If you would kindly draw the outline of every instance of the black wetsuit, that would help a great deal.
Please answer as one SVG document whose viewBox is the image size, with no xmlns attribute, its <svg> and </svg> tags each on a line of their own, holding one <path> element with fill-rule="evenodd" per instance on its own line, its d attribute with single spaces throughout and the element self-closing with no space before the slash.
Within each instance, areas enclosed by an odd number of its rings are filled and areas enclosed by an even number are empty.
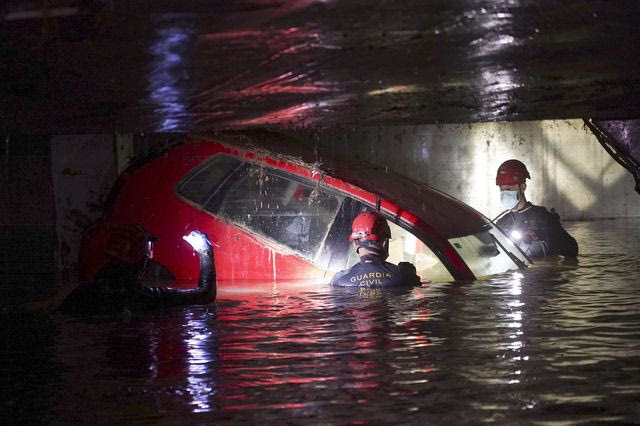
<svg viewBox="0 0 640 426">
<path fill-rule="evenodd" d="M 212 251 L 200 252 L 200 274 L 197 288 L 191 289 L 178 289 L 170 287 L 151 287 L 143 284 L 140 275 L 142 268 L 115 261 L 106 266 L 95 281 L 81 285 L 65 300 L 60 309 L 65 312 L 88 313 L 101 313 L 122 312 L 125 308 L 134 311 L 182 305 L 199 304 L 207 304 L 215 300 L 217 291 L 216 284 L 216 274 Z"/>
<path fill-rule="evenodd" d="M 332 280 L 331 285 L 346 287 L 386 287 L 406 285 L 420 285 L 420 279 L 416 274 L 415 266 L 407 262 L 402 262 L 397 266 L 383 260 L 378 256 L 370 254 L 361 257 L 359 262 L 348 269 L 337 273 Z"/>
<path fill-rule="evenodd" d="M 550 212 L 545 207 L 533 205 L 528 201 L 523 208 L 515 212 L 511 211 L 499 219 L 496 223 L 504 232 L 511 236 L 511 232 L 515 230 L 520 231 L 524 237 L 516 243 L 530 258 L 543 258 L 548 256 L 559 255 L 574 257 L 578 254 L 578 246 L 576 240 L 562 227 L 558 213 Z M 526 231 L 532 231 L 537 235 L 537 240 L 533 239 L 526 235 Z"/>
</svg>

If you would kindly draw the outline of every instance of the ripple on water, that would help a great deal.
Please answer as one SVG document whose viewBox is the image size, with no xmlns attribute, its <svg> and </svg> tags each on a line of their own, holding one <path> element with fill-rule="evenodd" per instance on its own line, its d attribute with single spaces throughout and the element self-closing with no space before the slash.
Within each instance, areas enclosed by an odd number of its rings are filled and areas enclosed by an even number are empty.
<svg viewBox="0 0 640 426">
<path fill-rule="evenodd" d="M 511 273 L 472 283 L 429 283 L 420 288 L 369 295 L 323 289 L 296 294 L 272 293 L 217 301 L 215 306 L 180 309 L 143 315 L 135 313 L 128 324 L 117 318 L 75 318 L 58 315 L 46 320 L 12 322 L 12 344 L 3 351 L 4 371 L 12 383 L 3 385 L 7 411 L 17 421 L 43 420 L 54 423 L 115 423 L 306 422 L 335 424 L 371 421 L 383 422 L 475 424 L 482 422 L 526 424 L 572 424 L 610 421 L 632 423 L 640 419 L 640 273 L 636 247 L 640 234 L 640 221 L 568 223 L 581 246 L 579 259 L 541 262 L 526 271 Z"/>
</svg>

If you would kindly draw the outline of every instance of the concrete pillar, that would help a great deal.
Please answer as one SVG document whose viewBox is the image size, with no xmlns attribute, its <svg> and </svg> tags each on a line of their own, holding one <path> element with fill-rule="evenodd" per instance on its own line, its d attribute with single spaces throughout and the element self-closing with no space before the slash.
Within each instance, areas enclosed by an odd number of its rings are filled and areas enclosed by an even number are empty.
<svg viewBox="0 0 640 426">
<path fill-rule="evenodd" d="M 82 230 L 100 218 L 105 200 L 118 174 L 118 170 L 128 164 L 128 153 L 132 151 L 132 138 L 108 135 L 75 135 L 53 136 L 51 142 L 51 165 L 56 214 L 55 226 L 57 237 L 57 244 L 55 250 L 55 260 L 58 273 L 58 282 L 77 282 L 77 261 Z"/>
</svg>

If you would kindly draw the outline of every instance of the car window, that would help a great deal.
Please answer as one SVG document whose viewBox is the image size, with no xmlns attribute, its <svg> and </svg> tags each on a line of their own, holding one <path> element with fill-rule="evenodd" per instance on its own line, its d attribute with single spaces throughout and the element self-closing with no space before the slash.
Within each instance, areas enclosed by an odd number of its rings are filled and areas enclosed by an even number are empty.
<svg viewBox="0 0 640 426">
<path fill-rule="evenodd" d="M 517 262 L 524 264 L 528 263 L 527 259 L 515 245 L 500 231 L 496 228 L 489 228 L 477 234 L 454 238 L 449 240 L 454 248 L 464 260 L 476 277 L 480 278 L 518 268 Z"/>
<path fill-rule="evenodd" d="M 178 185 L 178 193 L 184 197 L 202 206 L 209 204 L 209 200 L 213 198 L 221 184 L 235 171 L 242 166 L 242 162 L 234 158 L 223 155 L 217 155 L 203 166 L 199 167 L 195 172 L 187 176 L 185 180 Z"/>
<path fill-rule="evenodd" d="M 217 216 L 290 248 L 302 256 L 314 261 L 344 198 L 323 190 L 318 183 L 284 171 L 226 156 L 220 155 L 188 177 L 179 187 L 179 193 Z"/>
<path fill-rule="evenodd" d="M 307 258 L 314 259 L 318 252 L 342 201 L 342 197 L 325 192 L 316 183 L 285 172 L 252 164 L 225 192 L 218 212 L 220 216 L 291 248 Z"/>
<path fill-rule="evenodd" d="M 400 262 L 411 262 L 416 268 L 416 272 L 422 281 L 452 281 L 453 277 L 438 257 L 434 254 L 430 248 L 414 235 L 405 229 L 392 222 L 388 221 L 391 231 L 392 238 L 389 241 L 389 257 L 386 261 L 396 264 Z"/>
</svg>

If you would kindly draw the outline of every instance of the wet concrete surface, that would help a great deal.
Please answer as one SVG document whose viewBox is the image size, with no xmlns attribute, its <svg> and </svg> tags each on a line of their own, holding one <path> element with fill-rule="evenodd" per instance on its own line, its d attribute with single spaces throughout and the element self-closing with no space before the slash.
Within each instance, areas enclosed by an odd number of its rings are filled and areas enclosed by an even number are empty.
<svg viewBox="0 0 640 426">
<path fill-rule="evenodd" d="M 288 127 L 312 126 L 413 124 L 572 118 L 623 119 L 640 117 L 640 25 L 640 5 L 635 1 L 536 1 L 520 0 L 486 1 L 467 0 L 422 2 L 313 0 L 295 1 L 256 0 L 226 2 L 182 1 L 96 1 L 70 17 L 20 19 L 21 2 L 7 2 L 0 46 L 7 61 L 1 69 L 2 126 L 12 131 L 58 133 L 113 131 L 186 131 L 259 126 Z"/>
<path fill-rule="evenodd" d="M 338 424 L 368 422 L 421 424 L 428 422 L 439 424 L 635 424 L 640 415 L 639 341 L 640 309 L 637 241 L 640 236 L 640 221 L 635 219 L 564 223 L 580 244 L 581 253 L 576 260 L 540 262 L 530 269 L 470 283 L 430 283 L 413 290 L 356 293 L 319 288 L 298 293 L 274 292 L 223 298 L 212 305 L 119 317 L 81 317 L 64 315 L 3 317 L 1 403 L 3 415 L 16 423 L 97 424 L 309 423 Z"/>
</svg>

